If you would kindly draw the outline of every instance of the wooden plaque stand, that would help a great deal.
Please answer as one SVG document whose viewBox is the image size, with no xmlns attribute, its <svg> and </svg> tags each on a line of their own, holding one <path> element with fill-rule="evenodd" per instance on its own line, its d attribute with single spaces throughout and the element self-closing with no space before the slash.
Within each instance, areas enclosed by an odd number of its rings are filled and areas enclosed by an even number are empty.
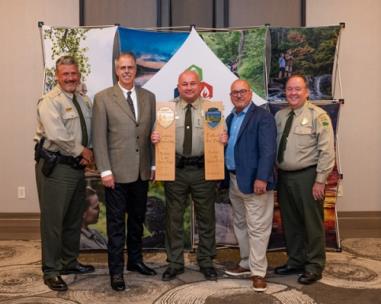
<svg viewBox="0 0 381 304">
<path fill-rule="evenodd" d="M 160 136 L 160 142 L 155 145 L 156 174 L 155 179 L 159 181 L 175 181 L 175 102 L 157 102 L 156 105 L 156 125 L 155 130 L 159 132 Z"/>
<path fill-rule="evenodd" d="M 222 102 L 218 101 L 212 102 L 205 102 L 203 105 L 203 110 L 205 115 L 204 124 L 204 146 L 205 168 L 205 180 L 224 180 L 224 145 L 220 142 L 219 138 L 224 129 L 223 116 L 223 106 Z M 220 121 L 218 118 L 218 110 L 220 113 Z M 208 114 L 208 111 L 211 112 L 212 116 Z"/>
</svg>

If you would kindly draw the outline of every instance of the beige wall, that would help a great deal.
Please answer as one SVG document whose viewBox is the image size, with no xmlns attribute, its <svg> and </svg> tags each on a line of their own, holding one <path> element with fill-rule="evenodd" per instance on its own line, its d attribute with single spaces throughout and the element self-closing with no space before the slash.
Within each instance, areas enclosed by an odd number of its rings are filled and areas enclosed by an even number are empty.
<svg viewBox="0 0 381 304">
<path fill-rule="evenodd" d="M 341 73 L 343 92 L 345 103 L 342 108 L 339 143 L 342 167 L 344 175 L 343 186 L 344 196 L 339 199 L 338 206 L 339 211 L 368 211 L 381 210 L 381 78 L 381 0 L 307 0 L 307 9 L 306 20 L 308 26 L 327 25 L 345 22 L 346 26 L 342 33 L 340 56 Z"/>
<path fill-rule="evenodd" d="M 378 31 L 381 27 L 381 0 L 307 0 L 307 24 L 311 26 L 337 24 L 342 21 L 347 25 L 343 31 L 340 55 L 341 72 L 345 104 L 342 110 L 339 142 L 342 167 L 344 174 L 344 196 L 339 199 L 339 211 L 381 211 L 381 131 L 381 75 L 381 36 Z M 34 177 L 33 144 L 32 140 L 35 124 L 35 104 L 41 93 L 43 72 L 40 37 L 37 22 L 41 20 L 50 25 L 79 25 L 79 7 L 78 0 L 14 0 L 10 1 L 0 0 L 0 33 L 2 43 L 0 61 L 1 74 L 0 79 L 2 91 L 0 99 L 0 128 L 3 133 L 0 154 L 0 181 L 1 189 L 0 212 L 39 212 Z M 26 200 L 16 199 L 17 186 L 26 186 Z"/>
<path fill-rule="evenodd" d="M 34 175 L 33 147 L 34 145 L 32 140 L 34 133 L 36 103 L 42 91 L 43 70 L 42 65 L 42 54 L 39 30 L 37 22 L 42 21 L 50 25 L 68 25 L 77 26 L 79 22 L 79 0 L 14 0 L 10 1 L 0 0 L 0 35 L 1 39 L 0 58 L 0 66 L 1 70 L 0 79 L 1 88 L 0 107 L 0 128 L 2 135 L 0 154 L 0 181 L 1 189 L 0 212 L 39 212 Z M 17 186 L 26 186 L 26 199 L 17 199 Z"/>
</svg>

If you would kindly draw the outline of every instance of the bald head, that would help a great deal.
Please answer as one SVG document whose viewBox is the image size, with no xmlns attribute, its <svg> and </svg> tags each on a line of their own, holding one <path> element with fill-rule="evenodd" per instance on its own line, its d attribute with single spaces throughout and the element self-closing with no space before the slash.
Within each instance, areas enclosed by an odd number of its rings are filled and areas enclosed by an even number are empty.
<svg viewBox="0 0 381 304">
<path fill-rule="evenodd" d="M 241 112 L 245 107 L 249 105 L 252 99 L 252 92 L 249 84 L 246 80 L 238 79 L 232 83 L 231 88 L 230 94 L 232 103 L 235 107 L 236 112 Z"/>
<path fill-rule="evenodd" d="M 178 85 L 177 85 L 180 97 L 187 102 L 190 103 L 194 102 L 196 99 L 200 97 L 201 89 L 200 81 L 199 77 L 197 73 L 193 71 L 188 70 L 181 73 L 178 78 Z"/>
</svg>

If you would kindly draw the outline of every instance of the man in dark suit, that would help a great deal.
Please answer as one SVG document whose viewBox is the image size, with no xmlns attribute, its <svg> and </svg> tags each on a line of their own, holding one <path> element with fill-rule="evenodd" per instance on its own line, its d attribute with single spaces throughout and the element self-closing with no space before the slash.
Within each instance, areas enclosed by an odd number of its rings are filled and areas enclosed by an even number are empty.
<svg viewBox="0 0 381 304">
<path fill-rule="evenodd" d="M 235 269 L 226 270 L 226 274 L 234 276 L 248 275 L 252 277 L 254 290 L 261 292 L 266 290 L 267 286 L 265 278 L 267 267 L 266 251 L 272 227 L 274 200 L 273 190 L 275 182 L 273 172 L 276 150 L 276 126 L 273 116 L 265 110 L 255 105 L 252 101 L 252 92 L 247 81 L 237 80 L 231 84 L 231 100 L 234 106 L 232 113 L 227 118 L 227 122 L 229 138 L 225 153 L 225 163 L 229 173 L 226 177 L 230 178 L 229 187 L 229 195 L 233 210 L 234 231 L 240 247 L 240 262 Z"/>
<path fill-rule="evenodd" d="M 92 125 L 94 129 L 93 134 L 94 153 L 98 169 L 101 173 L 102 182 L 105 187 L 106 209 L 108 244 L 108 262 L 112 289 L 119 291 L 125 290 L 125 283 L 123 278 L 124 262 L 124 246 L 126 239 L 125 214 L 128 213 L 127 226 L 127 247 L 128 257 L 127 270 L 136 271 L 145 275 L 153 275 L 157 273 L 145 265 L 142 258 L 142 247 L 143 223 L 145 218 L 148 186 L 148 181 L 153 175 L 151 170 L 152 160 L 152 151 L 150 136 L 155 120 L 155 94 L 134 85 L 137 69 L 135 56 L 131 53 L 122 53 L 115 61 L 115 69 L 118 80 L 117 84 L 96 94 L 94 101 Z"/>
</svg>

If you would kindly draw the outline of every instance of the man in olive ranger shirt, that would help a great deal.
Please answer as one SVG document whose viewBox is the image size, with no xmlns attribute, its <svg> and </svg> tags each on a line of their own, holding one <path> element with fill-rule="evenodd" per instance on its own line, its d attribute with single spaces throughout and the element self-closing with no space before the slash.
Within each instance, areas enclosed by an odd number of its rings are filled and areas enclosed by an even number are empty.
<svg viewBox="0 0 381 304">
<path fill-rule="evenodd" d="M 184 259 L 183 255 L 184 243 L 183 218 L 189 194 L 194 202 L 195 211 L 198 228 L 199 240 L 197 252 L 197 261 L 201 271 L 207 280 L 217 280 L 217 273 L 213 264 L 213 259 L 216 255 L 215 226 L 215 209 L 214 205 L 216 197 L 216 181 L 205 180 L 204 167 L 204 115 L 202 109 L 202 105 L 206 100 L 200 97 L 201 89 L 199 76 L 196 72 L 187 70 L 181 73 L 178 79 L 179 98 L 175 98 L 176 148 L 176 158 L 175 181 L 168 181 L 164 183 L 166 202 L 166 247 L 168 266 L 161 277 L 164 282 L 175 279 L 177 275 L 184 272 Z M 154 131 L 151 136 L 152 144 L 160 143 L 160 135 L 158 131 Z M 225 130 L 220 136 L 220 143 L 224 145 L 227 141 L 227 134 Z"/>
<path fill-rule="evenodd" d="M 56 62 L 56 76 L 57 85 L 39 100 L 37 108 L 37 127 L 35 139 L 38 143 L 36 147 L 36 178 L 41 214 L 42 266 L 44 283 L 51 289 L 55 291 L 64 291 L 68 289 L 67 285 L 60 275 L 89 273 L 94 271 L 94 267 L 90 265 L 84 265 L 78 262 L 81 223 L 85 205 L 85 190 L 84 167 L 93 163 L 93 152 L 89 149 L 90 137 L 91 103 L 87 97 L 76 92 L 80 77 L 77 63 L 72 56 L 62 56 Z"/>
<path fill-rule="evenodd" d="M 329 117 L 325 111 L 309 102 L 307 98 L 309 93 L 307 82 L 304 76 L 294 75 L 289 78 L 286 84 L 286 98 L 289 106 L 279 111 L 275 116 L 278 133 L 277 144 L 278 142 L 277 164 L 279 169 L 278 194 L 285 234 L 288 256 L 287 264 L 276 268 L 275 273 L 285 275 L 301 273 L 297 281 L 302 284 L 310 284 L 320 279 L 325 265 L 325 238 L 323 206 L 326 180 L 335 164 L 334 139 L 333 128 Z"/>
</svg>

